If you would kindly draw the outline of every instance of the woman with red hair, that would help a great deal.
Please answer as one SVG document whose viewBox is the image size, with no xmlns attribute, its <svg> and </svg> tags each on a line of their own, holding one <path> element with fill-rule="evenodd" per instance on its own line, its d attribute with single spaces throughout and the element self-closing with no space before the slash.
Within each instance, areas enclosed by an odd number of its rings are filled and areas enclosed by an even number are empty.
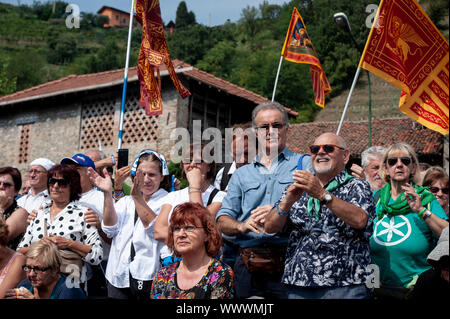
<svg viewBox="0 0 450 319">
<path fill-rule="evenodd" d="M 154 277 L 150 295 L 152 299 L 233 299 L 235 292 L 233 279 L 235 275 L 229 266 L 214 257 L 218 255 L 221 244 L 221 236 L 211 215 L 206 208 L 197 203 L 187 202 L 175 207 L 171 217 L 167 243 L 176 256 L 182 258 L 180 261 L 160 269 Z"/>
</svg>

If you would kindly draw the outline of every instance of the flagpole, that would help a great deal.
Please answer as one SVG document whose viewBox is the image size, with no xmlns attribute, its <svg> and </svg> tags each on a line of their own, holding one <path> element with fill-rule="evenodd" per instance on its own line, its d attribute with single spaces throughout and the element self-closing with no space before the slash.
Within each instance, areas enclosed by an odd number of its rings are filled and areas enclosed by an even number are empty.
<svg viewBox="0 0 450 319">
<path fill-rule="evenodd" d="M 119 123 L 118 146 L 118 150 L 122 148 L 123 127 L 125 108 L 126 95 L 127 87 L 128 75 L 129 61 L 131 41 L 132 28 L 133 22 L 134 4 L 134 0 L 132 0 L 131 3 L 130 17 L 129 26 L 127 49 L 125 67 L 124 76 L 124 80 L 122 96 L 122 100 L 120 118 Z"/>
<path fill-rule="evenodd" d="M 347 99 L 341 119 L 337 130 L 336 135 L 339 135 L 341 130 L 344 119 L 347 111 L 352 94 L 357 82 L 361 69 L 362 68 L 358 67 L 356 73 L 348 96 Z"/>
<path fill-rule="evenodd" d="M 273 92 L 272 96 L 272 100 L 271 100 L 273 103 L 275 96 L 275 94 L 277 86 L 279 75 L 283 59 L 283 55 L 281 55 L 279 65 L 276 76 Z"/>
</svg>

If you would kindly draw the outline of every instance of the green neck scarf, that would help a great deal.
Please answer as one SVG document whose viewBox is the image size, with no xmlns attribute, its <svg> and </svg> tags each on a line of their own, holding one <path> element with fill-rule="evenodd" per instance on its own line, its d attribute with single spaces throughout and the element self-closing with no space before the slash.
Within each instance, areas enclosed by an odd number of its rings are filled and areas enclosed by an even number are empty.
<svg viewBox="0 0 450 319">
<path fill-rule="evenodd" d="M 391 184 L 387 183 L 380 191 L 380 199 L 381 209 L 377 213 L 378 220 L 381 220 L 385 214 L 393 216 L 410 213 L 412 211 L 406 199 L 403 191 L 392 204 L 388 204 L 390 200 L 391 196 Z M 422 187 L 413 184 L 416 193 L 420 196 L 422 205 L 425 206 L 431 202 L 435 199 L 434 195 L 428 190 L 428 187 Z"/>
<path fill-rule="evenodd" d="M 310 197 L 308 201 L 307 207 L 308 213 L 311 217 L 313 217 L 313 213 L 314 211 L 314 216 L 316 220 L 319 220 L 320 204 L 320 203 L 319 199 L 312 197 Z M 348 173 L 345 169 L 345 174 L 344 179 L 342 183 L 338 181 L 336 177 L 325 187 L 325 190 L 331 192 L 335 190 L 346 183 L 351 179 L 353 178 L 353 176 L 348 174 Z"/>
</svg>

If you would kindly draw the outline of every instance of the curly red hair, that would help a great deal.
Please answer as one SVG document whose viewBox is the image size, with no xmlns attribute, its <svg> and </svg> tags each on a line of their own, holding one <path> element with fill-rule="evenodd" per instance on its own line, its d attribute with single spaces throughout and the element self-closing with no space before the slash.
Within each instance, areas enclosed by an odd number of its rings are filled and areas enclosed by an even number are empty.
<svg viewBox="0 0 450 319">
<path fill-rule="evenodd" d="M 191 202 L 186 202 L 175 207 L 170 219 L 170 225 L 168 237 L 168 242 L 167 246 L 174 251 L 175 255 L 180 257 L 174 249 L 174 240 L 172 228 L 174 226 L 180 226 L 188 224 L 197 224 L 199 221 L 207 234 L 207 241 L 205 244 L 206 251 L 209 256 L 218 255 L 222 242 L 222 237 L 210 212 L 200 204 Z"/>
</svg>

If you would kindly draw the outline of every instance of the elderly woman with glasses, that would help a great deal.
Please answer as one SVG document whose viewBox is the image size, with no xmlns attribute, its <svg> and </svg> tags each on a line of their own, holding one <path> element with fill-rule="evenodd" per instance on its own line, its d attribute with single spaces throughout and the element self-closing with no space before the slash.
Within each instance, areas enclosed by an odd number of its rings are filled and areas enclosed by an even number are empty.
<svg viewBox="0 0 450 319">
<path fill-rule="evenodd" d="M 178 257 L 182 257 L 181 261 L 162 268 L 157 272 L 154 278 L 150 295 L 152 299 L 230 299 L 234 297 L 234 274 L 229 266 L 214 257 L 218 254 L 221 243 L 221 236 L 213 218 L 206 208 L 198 203 L 188 202 L 175 207 L 170 219 L 170 227 L 168 235 L 168 245 Z"/>
<path fill-rule="evenodd" d="M 6 299 L 85 299 L 85 295 L 81 289 L 72 285 L 67 284 L 67 277 L 60 272 L 62 260 L 57 246 L 51 242 L 40 241 L 34 243 L 27 252 L 25 262 L 22 267 L 23 270 L 26 274 L 27 278 L 20 283 L 17 288 L 8 290 L 5 295 Z"/>
<path fill-rule="evenodd" d="M 422 186 L 429 187 L 430 192 L 432 192 L 444 210 L 447 216 L 449 216 L 449 178 L 447 174 L 442 167 L 437 166 L 433 166 L 426 171 L 423 179 Z"/>
<path fill-rule="evenodd" d="M 80 175 L 73 166 L 64 164 L 54 166 L 49 172 L 48 189 L 51 199 L 46 205 L 37 211 L 37 215 L 27 228 L 24 236 L 18 247 L 20 252 L 26 254 L 32 244 L 38 241 L 51 242 L 55 244 L 59 249 L 63 259 L 62 272 L 69 274 L 71 279 L 78 283 L 86 283 L 86 269 L 85 262 L 95 265 L 99 264 L 103 257 L 103 248 L 99 233 L 95 227 L 91 226 L 83 220 L 88 208 L 77 203 L 81 195 Z"/>
<path fill-rule="evenodd" d="M 375 297 L 381 298 L 399 298 L 403 299 L 408 297 L 419 275 L 431 267 L 427 262 L 427 256 L 433 248 L 443 229 L 448 226 L 447 216 L 433 194 L 425 187 L 421 187 L 417 185 L 420 178 L 419 169 L 419 163 L 416 154 L 410 145 L 402 142 L 391 145 L 387 150 L 382 161 L 381 174 L 387 183 L 381 190 L 374 192 L 377 217 L 374 222 L 374 230 L 370 241 L 372 262 L 379 268 L 380 281 L 381 287 L 375 290 Z"/>
</svg>

